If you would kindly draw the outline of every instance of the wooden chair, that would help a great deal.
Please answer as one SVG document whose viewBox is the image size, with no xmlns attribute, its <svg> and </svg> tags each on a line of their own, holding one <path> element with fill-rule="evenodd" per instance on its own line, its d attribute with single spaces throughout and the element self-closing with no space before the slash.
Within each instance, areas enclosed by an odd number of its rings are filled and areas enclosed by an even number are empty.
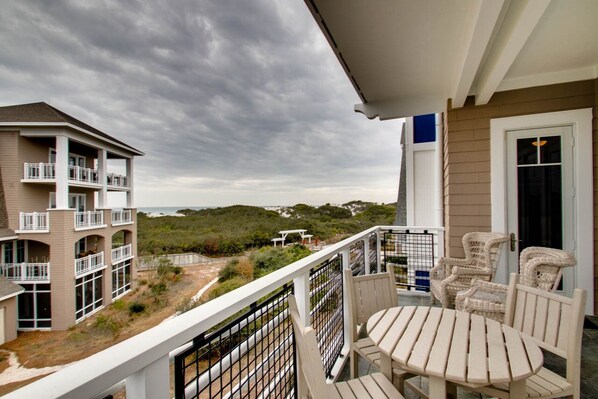
<svg viewBox="0 0 598 399">
<path fill-rule="evenodd" d="M 460 259 L 444 257 L 439 259 L 438 264 L 430 271 L 430 291 L 432 302 L 436 299 L 440 301 L 443 307 L 448 307 L 453 304 L 457 293 L 471 287 L 474 280 L 492 281 L 503 244 L 509 240 L 508 236 L 501 233 L 477 232 L 470 232 L 463 236 L 462 241 L 465 253 L 465 259 Z"/>
<path fill-rule="evenodd" d="M 570 298 L 520 284 L 518 274 L 512 274 L 508 288 L 505 324 L 510 326 L 531 336 L 540 347 L 566 360 L 566 377 L 562 377 L 545 367 L 527 380 L 527 398 L 546 398 L 567 397 L 580 398 L 580 374 L 581 352 L 585 304 L 587 295 L 586 291 L 582 289 L 575 289 L 573 298 Z M 464 387 L 488 395 L 501 398 L 510 398 L 508 384 L 474 388 Z"/>
<path fill-rule="evenodd" d="M 375 366 L 380 368 L 380 351 L 369 337 L 359 338 L 368 320 L 375 312 L 399 305 L 394 272 L 390 266 L 387 272 L 354 277 L 351 269 L 344 270 L 344 277 L 347 283 L 349 304 L 348 311 L 349 325 L 354 327 L 349 330 L 350 350 L 350 366 L 351 378 L 355 378 L 358 374 L 358 356 L 362 357 Z M 397 362 L 393 367 L 393 382 L 402 392 L 405 379 L 415 376 L 404 371 Z"/>
<path fill-rule="evenodd" d="M 382 373 L 375 373 L 344 382 L 339 382 L 332 384 L 327 384 L 314 328 L 304 326 L 300 318 L 295 298 L 291 295 L 288 300 L 290 313 L 293 326 L 295 343 L 299 356 L 298 370 L 303 373 L 312 398 L 317 399 L 360 398 L 387 398 L 404 399 L 400 393 Z"/>
<path fill-rule="evenodd" d="M 565 267 L 575 266 L 576 260 L 573 254 L 564 250 L 542 247 L 527 247 L 520 254 L 520 283 L 523 285 L 548 291 L 553 291 L 557 289 Z M 455 300 L 455 309 L 485 316 L 503 322 L 505 313 L 505 308 L 508 286 L 506 285 L 477 280 L 472 288 L 458 293 Z"/>
</svg>

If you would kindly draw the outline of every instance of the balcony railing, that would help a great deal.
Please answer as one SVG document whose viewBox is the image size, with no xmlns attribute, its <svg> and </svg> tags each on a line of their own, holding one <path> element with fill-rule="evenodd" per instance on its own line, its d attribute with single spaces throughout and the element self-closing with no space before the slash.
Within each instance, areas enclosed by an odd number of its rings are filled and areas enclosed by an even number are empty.
<svg viewBox="0 0 598 399">
<path fill-rule="evenodd" d="M 126 176 L 112 173 L 108 173 L 107 176 L 107 185 L 113 187 L 127 188 L 128 187 L 127 182 L 127 178 Z"/>
<path fill-rule="evenodd" d="M 105 267 L 104 260 L 104 252 L 99 252 L 99 253 L 86 256 L 81 258 L 75 259 L 75 273 L 76 277 L 101 269 Z"/>
<path fill-rule="evenodd" d="M 9 280 L 17 282 L 50 282 L 50 262 L 42 263 L 32 263 L 24 262 L 22 263 L 0 263 L 0 273 Z"/>
<path fill-rule="evenodd" d="M 68 180 L 82 183 L 97 184 L 99 183 L 99 174 L 97 170 L 73 165 L 69 165 L 69 173 Z"/>
<path fill-rule="evenodd" d="M 55 163 L 24 163 L 24 180 L 36 181 L 51 180 L 55 179 Z"/>
<path fill-rule="evenodd" d="M 32 232 L 49 232 L 49 212 L 19 212 L 19 233 Z"/>
<path fill-rule="evenodd" d="M 295 295 L 303 321 L 315 329 L 328 378 L 335 381 L 347 358 L 349 343 L 344 340 L 349 323 L 346 315 L 342 269 L 352 269 L 354 274 L 369 274 L 390 267 L 384 260 L 384 247 L 392 257 L 391 247 L 405 256 L 408 270 L 412 261 L 419 265 L 423 256 L 431 256 L 430 263 L 443 254 L 443 229 L 394 227 L 374 227 L 311 255 L 129 339 L 16 391 L 6 397 L 35 397 L 43 394 L 55 397 L 104 397 L 111 391 L 111 387 L 126 380 L 127 397 L 170 398 L 170 383 L 174 378 L 175 397 L 197 398 L 250 397 L 292 397 L 301 395 L 294 361 L 295 355 L 286 299 L 291 292 Z M 432 239 L 419 241 L 425 247 L 385 242 L 385 233 L 404 234 L 403 238 L 415 234 L 422 234 Z M 169 372 L 170 358 L 174 358 L 174 376 Z"/>
<path fill-rule="evenodd" d="M 75 229 L 88 229 L 106 227 L 104 223 L 104 215 L 103 211 L 88 211 L 84 212 L 74 212 L 74 223 Z"/>
<path fill-rule="evenodd" d="M 127 210 L 114 210 L 113 209 L 111 218 L 112 222 L 111 224 L 114 226 L 128 224 L 133 223 L 132 214 L 131 210 L 129 209 L 125 209 Z"/>
<path fill-rule="evenodd" d="M 114 249 L 112 249 L 111 254 L 112 264 L 114 264 L 120 262 L 124 260 L 132 257 L 132 244 L 128 244 Z"/>
</svg>

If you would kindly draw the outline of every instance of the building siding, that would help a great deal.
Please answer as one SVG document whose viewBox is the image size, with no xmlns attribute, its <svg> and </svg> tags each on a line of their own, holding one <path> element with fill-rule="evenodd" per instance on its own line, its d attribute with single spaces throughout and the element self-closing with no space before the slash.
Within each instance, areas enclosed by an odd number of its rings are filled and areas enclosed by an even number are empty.
<svg viewBox="0 0 598 399">
<path fill-rule="evenodd" d="M 463 108 L 452 109 L 449 100 L 444 135 L 444 214 L 446 230 L 446 251 L 448 256 L 459 257 L 464 256 L 461 241 L 462 235 L 470 231 L 489 231 L 491 226 L 490 181 L 490 119 L 586 108 L 593 108 L 594 202 L 594 309 L 598 309 L 598 233 L 598 138 L 598 122 L 596 112 L 598 105 L 598 79 L 515 90 L 495 93 L 487 105 L 476 106 L 473 97 L 468 98 Z"/>
</svg>

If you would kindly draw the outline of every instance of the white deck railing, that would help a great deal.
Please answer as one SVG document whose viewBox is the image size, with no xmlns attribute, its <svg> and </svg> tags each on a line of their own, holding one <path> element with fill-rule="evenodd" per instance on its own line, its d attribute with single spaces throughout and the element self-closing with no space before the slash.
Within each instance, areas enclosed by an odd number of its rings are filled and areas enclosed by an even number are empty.
<svg viewBox="0 0 598 399">
<path fill-rule="evenodd" d="M 122 261 L 128 258 L 132 257 L 132 244 L 128 244 L 111 250 L 111 254 L 112 264 L 114 264 Z"/>
<path fill-rule="evenodd" d="M 50 279 L 50 262 L 42 263 L 32 263 L 25 262 L 21 263 L 0 263 L 0 273 L 9 280 L 17 282 L 48 282 Z"/>
<path fill-rule="evenodd" d="M 97 170 L 73 165 L 69 165 L 69 173 L 68 177 L 70 181 L 74 181 L 82 183 L 86 183 L 97 184 L 99 183 L 99 175 Z"/>
<path fill-rule="evenodd" d="M 128 187 L 127 184 L 127 177 L 123 175 L 111 173 L 107 173 L 107 185 L 109 186 L 116 187 L 120 187 L 124 188 Z"/>
<path fill-rule="evenodd" d="M 78 276 L 97 270 L 101 269 L 105 267 L 104 260 L 104 252 L 99 252 L 99 253 L 86 256 L 75 260 L 75 275 Z"/>
<path fill-rule="evenodd" d="M 104 220 L 104 215 L 103 211 L 89 211 L 85 212 L 74 212 L 74 223 L 75 229 L 84 229 L 105 227 Z"/>
<path fill-rule="evenodd" d="M 40 181 L 47 180 L 51 180 L 55 179 L 55 163 L 45 163 L 24 163 L 24 180 Z"/>
<path fill-rule="evenodd" d="M 49 212 L 19 212 L 19 232 L 49 232 Z"/>
<path fill-rule="evenodd" d="M 126 224 L 129 224 L 133 222 L 132 217 L 132 213 L 130 209 L 126 209 L 124 210 L 114 210 L 113 209 L 111 218 L 112 222 L 111 224 L 114 226 Z"/>
<path fill-rule="evenodd" d="M 365 275 L 370 273 L 370 261 L 381 266 L 381 232 L 389 229 L 419 231 L 425 228 L 387 227 L 373 227 L 287 266 L 146 331 L 114 346 L 95 354 L 53 374 L 9 394 L 4 398 L 38 397 L 43 396 L 59 398 L 97 397 L 116 384 L 126 379 L 127 398 L 159 398 L 172 397 L 170 390 L 171 377 L 169 369 L 171 352 L 180 353 L 182 347 L 220 323 L 288 284 L 292 285 L 302 319 L 309 325 L 310 317 L 310 271 L 332 258 L 342 258 L 342 268 L 351 268 L 351 247 L 362 241 L 365 255 L 370 253 L 370 245 L 375 245 L 376 257 L 364 256 Z M 443 255 L 443 230 L 438 228 L 426 228 L 434 237 L 434 258 Z M 347 356 L 338 357 L 332 375 L 337 375 Z M 343 353 L 347 354 L 349 342 L 344 342 Z M 348 322 L 345 313 L 344 322 L 347 332 Z"/>
</svg>

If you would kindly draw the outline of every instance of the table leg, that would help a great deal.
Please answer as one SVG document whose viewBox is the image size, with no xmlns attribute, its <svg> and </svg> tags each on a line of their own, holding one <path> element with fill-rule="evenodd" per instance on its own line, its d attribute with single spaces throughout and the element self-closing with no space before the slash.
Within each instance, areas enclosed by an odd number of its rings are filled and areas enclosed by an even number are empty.
<svg viewBox="0 0 598 399">
<path fill-rule="evenodd" d="M 447 392 L 446 381 L 442 378 L 437 377 L 433 376 L 429 376 L 429 399 L 443 399 L 447 398 Z"/>
<path fill-rule="evenodd" d="M 521 380 L 517 381 L 512 381 L 510 384 L 509 388 L 510 394 L 510 398 L 517 399 L 521 398 L 522 399 L 527 397 L 526 388 L 526 379 Z"/>
<path fill-rule="evenodd" d="M 380 370 L 382 374 L 383 374 L 392 382 L 393 373 L 392 370 L 392 362 L 390 356 L 384 354 L 381 350 L 380 355 Z"/>
</svg>

